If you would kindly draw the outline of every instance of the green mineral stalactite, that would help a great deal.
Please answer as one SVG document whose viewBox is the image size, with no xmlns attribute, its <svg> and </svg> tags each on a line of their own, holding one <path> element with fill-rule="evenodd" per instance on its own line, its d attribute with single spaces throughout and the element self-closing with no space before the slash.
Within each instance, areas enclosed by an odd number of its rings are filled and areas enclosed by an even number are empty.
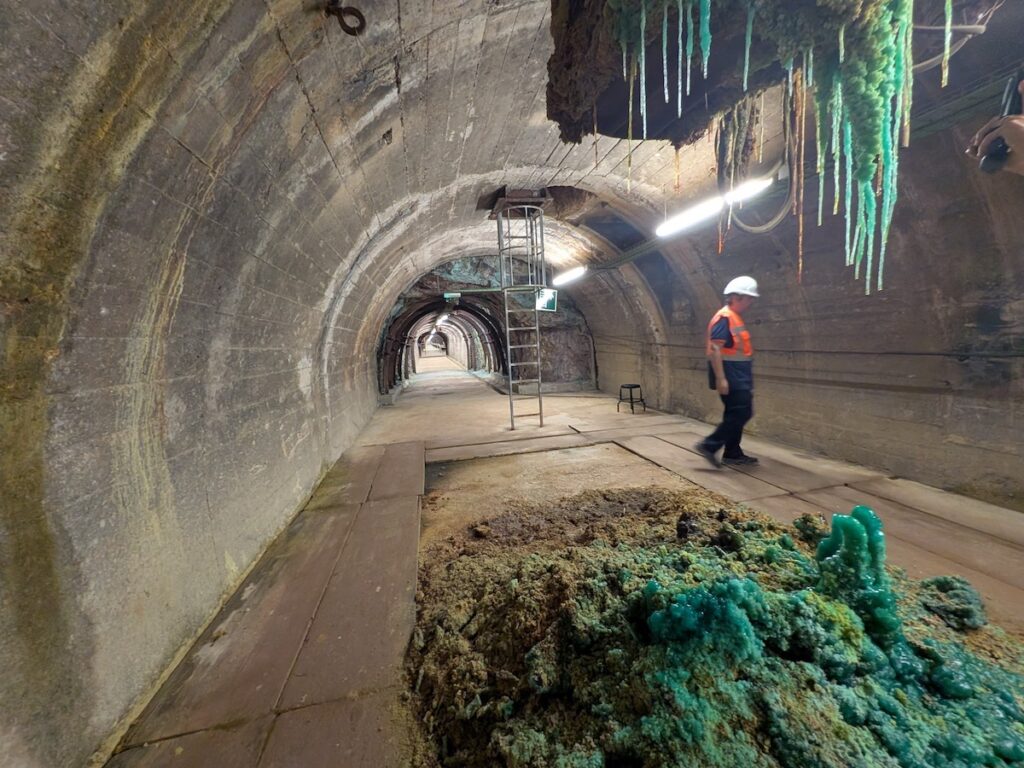
<svg viewBox="0 0 1024 768">
<path fill-rule="evenodd" d="M 753 3 L 747 5 L 747 13 L 745 37 L 744 59 L 743 80 L 743 89 L 745 93 L 748 89 L 748 84 L 750 64 L 750 56 L 752 41 L 753 26 L 755 11 Z"/>
<path fill-rule="evenodd" d="M 667 105 L 670 101 L 669 86 L 669 77 L 667 51 L 668 31 L 668 2 L 663 3 L 662 12 L 662 48 L 663 70 L 663 82 L 664 100 Z"/>
<path fill-rule="evenodd" d="M 820 110 L 816 110 L 815 119 L 816 161 L 816 169 L 818 180 L 818 200 L 817 223 L 819 227 L 823 224 L 823 219 L 825 184 L 825 174 L 827 145 L 823 144 L 823 140 L 822 123 L 824 119 Z"/>
<path fill-rule="evenodd" d="M 842 152 L 841 137 L 842 111 L 842 90 L 840 76 L 835 72 L 833 84 L 833 99 L 831 109 L 832 130 L 831 136 L 832 159 L 834 183 L 833 215 L 838 215 L 841 197 L 841 178 L 840 165 Z"/>
<path fill-rule="evenodd" d="M 777 57 L 784 62 L 788 99 L 794 99 L 795 64 L 791 53 L 800 54 L 800 87 L 814 90 L 816 163 L 818 179 L 818 224 L 824 223 L 827 172 L 834 172 L 832 213 L 837 216 L 845 199 L 846 231 L 844 246 L 847 264 L 868 271 L 869 289 L 883 289 L 887 246 L 898 196 L 899 146 L 908 140 L 911 108 L 913 52 L 912 48 L 913 0 L 816 0 L 793 5 L 777 0 L 737 0 L 716 6 L 719 15 L 745 12 L 742 82 L 745 93 L 752 87 L 751 59 L 754 21 L 764 20 L 758 43 L 775 43 Z M 609 0 L 608 4 L 623 51 L 624 70 L 633 62 L 634 87 L 639 87 L 640 133 L 646 140 L 649 129 L 646 39 L 648 14 L 661 12 L 662 93 L 667 105 L 671 100 L 668 44 L 670 11 L 676 13 L 677 118 L 683 115 L 683 61 L 685 57 L 686 95 L 691 94 L 694 53 L 698 44 L 702 75 L 708 78 L 712 33 L 712 0 L 640 0 L 639 7 L 624 0 Z M 952 0 L 947 0 L 947 47 L 952 20 Z M 802 91 L 795 104 L 806 115 L 806 96 Z M 798 195 L 803 201 L 803 185 L 797 182 Z M 818 33 L 828 29 L 829 41 Z"/>
<path fill-rule="evenodd" d="M 893 127 L 893 116 L 896 111 L 893 100 L 889 99 L 886 103 L 887 113 L 883 125 L 881 168 L 881 178 L 882 182 L 880 219 L 881 227 L 879 262 L 878 288 L 881 289 L 882 275 L 882 265 L 886 248 L 886 239 L 889 227 L 889 214 L 894 204 L 895 189 L 894 174 L 896 167 L 896 152 Z M 893 79 L 895 75 L 891 73 L 889 78 Z"/>
<path fill-rule="evenodd" d="M 945 0 L 944 48 L 941 65 L 941 86 L 945 88 L 948 83 L 949 63 L 952 40 L 953 4 L 952 0 Z"/>
<path fill-rule="evenodd" d="M 834 98 L 832 94 L 835 88 L 834 78 L 826 74 L 826 76 L 819 75 L 821 83 L 816 104 L 815 115 L 816 169 L 818 180 L 818 202 L 817 225 L 821 226 L 823 222 L 824 203 L 826 182 L 825 178 L 830 135 L 825 133 L 824 129 L 827 124 L 830 109 L 834 104 Z"/>
<path fill-rule="evenodd" d="M 634 130 L 634 92 L 636 80 L 637 66 L 637 55 L 630 56 L 628 84 L 629 98 L 628 115 L 627 136 L 627 191 L 631 191 L 632 149 Z"/>
<path fill-rule="evenodd" d="M 891 85 L 890 89 L 894 95 L 891 105 L 892 111 L 889 117 L 887 135 L 882 139 L 886 152 L 886 161 L 883 194 L 883 200 L 877 286 L 880 291 L 884 288 L 884 275 L 888 241 L 898 193 L 898 180 L 900 132 L 903 126 L 905 118 L 904 106 L 908 69 L 906 65 L 907 38 L 912 36 L 912 0 L 901 0 L 897 13 L 897 33 L 895 45 L 895 53 L 890 74 Z"/>
<path fill-rule="evenodd" d="M 852 127 L 848 119 L 844 115 L 843 120 L 843 153 L 845 160 L 845 188 L 844 192 L 845 212 L 845 240 L 846 266 L 852 266 L 854 262 L 853 251 L 853 243 L 851 237 L 853 218 L 853 164 Z"/>
<path fill-rule="evenodd" d="M 857 182 L 857 190 L 855 228 L 853 239 L 853 262 L 855 279 L 860 279 L 863 256 L 863 245 L 865 238 L 866 216 L 866 203 L 864 190 L 865 186 L 869 187 L 871 183 Z"/>
<path fill-rule="evenodd" d="M 642 128 L 642 138 L 647 139 L 647 90 L 646 67 L 646 0 L 641 0 L 640 11 L 640 35 L 638 43 L 639 59 L 639 67 L 640 71 L 639 76 L 640 108 Z"/>
<path fill-rule="evenodd" d="M 699 0 L 699 22 L 700 40 L 702 59 L 702 68 L 703 76 L 706 80 L 708 73 L 708 66 L 712 41 L 712 34 L 710 25 L 711 15 L 711 0 Z"/>
<path fill-rule="evenodd" d="M 695 39 L 695 34 L 692 3 L 688 0 L 686 4 L 686 27 L 687 31 L 686 44 L 686 94 L 690 95 L 691 91 L 692 71 L 692 63 L 694 52 Z"/>
<path fill-rule="evenodd" d="M 866 202 L 865 253 L 866 266 L 865 273 L 865 294 L 870 296 L 872 283 L 872 267 L 876 229 L 877 207 L 877 200 L 870 182 L 864 185 L 863 192 Z"/>
<path fill-rule="evenodd" d="M 856 55 L 848 35 L 846 63 L 842 67 L 844 108 L 852 128 L 853 173 L 857 190 L 858 210 L 853 250 L 854 254 L 855 277 L 860 278 L 862 265 L 867 271 L 865 278 L 870 289 L 879 211 L 873 188 L 876 178 L 884 185 L 887 171 L 887 154 L 883 144 L 886 127 L 892 113 L 893 90 L 891 77 L 887 77 L 895 55 L 894 7 L 890 0 L 879 7 L 871 22 L 856 28 Z"/>
<path fill-rule="evenodd" d="M 684 11 L 683 0 L 677 0 L 677 104 L 677 117 L 681 117 L 682 112 L 683 92 L 683 58 L 684 54 L 683 41 L 683 17 Z"/>
<path fill-rule="evenodd" d="M 914 0 L 904 0 L 903 17 L 907 30 L 904 39 L 903 113 L 902 118 L 902 139 L 901 144 L 905 147 L 909 146 L 910 136 L 913 87 L 913 28 Z"/>
</svg>

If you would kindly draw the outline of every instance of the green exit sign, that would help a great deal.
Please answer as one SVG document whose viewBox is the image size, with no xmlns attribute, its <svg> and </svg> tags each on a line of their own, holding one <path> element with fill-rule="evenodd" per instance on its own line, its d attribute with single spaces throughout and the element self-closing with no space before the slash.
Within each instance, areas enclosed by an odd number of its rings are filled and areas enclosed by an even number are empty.
<svg viewBox="0 0 1024 768">
<path fill-rule="evenodd" d="M 555 289 L 544 288 L 537 291 L 536 304 L 536 309 L 540 311 L 546 311 L 553 312 L 557 310 L 557 297 L 558 291 Z"/>
</svg>

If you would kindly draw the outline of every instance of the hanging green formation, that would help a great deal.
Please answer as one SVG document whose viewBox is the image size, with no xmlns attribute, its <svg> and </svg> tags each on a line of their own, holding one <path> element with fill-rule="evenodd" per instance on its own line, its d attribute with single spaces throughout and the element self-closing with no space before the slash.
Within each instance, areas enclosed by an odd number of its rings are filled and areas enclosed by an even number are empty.
<svg viewBox="0 0 1024 768">
<path fill-rule="evenodd" d="M 662 22 L 662 49 L 663 71 L 663 79 L 664 101 L 666 104 L 670 103 L 669 84 L 667 45 L 668 37 L 668 21 L 669 17 L 667 0 L 665 1 L 662 11 L 663 15 Z"/>
<path fill-rule="evenodd" d="M 692 70 L 691 63 L 693 58 L 694 46 L 694 26 L 692 2 L 688 1 L 686 5 L 686 21 L 687 27 L 686 52 L 686 94 L 690 96 L 691 90 Z"/>
<path fill-rule="evenodd" d="M 697 36 L 703 77 L 708 75 L 713 27 L 729 25 L 735 30 L 745 19 L 742 82 L 744 92 L 749 88 L 752 72 L 751 51 L 756 31 L 759 42 L 775 45 L 776 60 L 785 63 L 789 93 L 793 93 L 793 56 L 800 55 L 803 87 L 813 88 L 817 171 L 819 178 L 818 223 L 823 221 L 829 153 L 834 181 L 833 214 L 845 209 L 847 233 L 845 247 L 847 264 L 853 266 L 857 277 L 864 276 L 866 293 L 884 287 L 885 257 L 898 194 L 898 149 L 909 140 L 913 58 L 912 53 L 913 0 L 819 0 L 811 6 L 779 0 L 676 0 L 675 5 L 665 0 L 609 0 L 607 5 L 623 51 L 624 67 L 628 48 L 637 50 L 639 99 L 644 138 L 647 134 L 646 69 L 647 20 L 662 14 L 663 89 L 666 103 L 670 100 L 668 53 L 669 14 L 676 13 L 677 75 L 676 116 L 683 115 L 683 71 L 685 66 L 686 94 L 691 92 L 691 68 Z M 943 58 L 943 79 L 947 73 L 953 11 L 952 0 L 946 0 L 946 51 Z M 800 97 L 789 103 L 809 107 Z"/>
<path fill-rule="evenodd" d="M 712 37 L 710 25 L 711 23 L 711 0 L 700 0 L 699 11 L 699 27 L 703 77 L 706 79 L 708 75 L 708 67 L 710 56 Z"/>
<path fill-rule="evenodd" d="M 683 58 L 682 54 L 683 48 L 683 0 L 677 0 L 677 13 L 678 17 L 677 22 L 677 50 L 680 54 L 677 58 L 677 117 L 681 117 L 683 96 L 682 90 L 683 86 Z M 689 8 L 687 4 L 687 13 Z"/>
<path fill-rule="evenodd" d="M 832 130 L 831 135 L 832 163 L 834 183 L 833 200 L 833 215 L 838 215 L 841 198 L 840 185 L 841 181 L 840 164 L 842 153 L 841 135 L 842 129 L 841 117 L 842 111 L 842 93 L 841 88 L 835 81 L 835 76 L 833 72 L 833 100 L 831 108 L 831 114 Z"/>
<path fill-rule="evenodd" d="M 941 64 L 941 86 L 944 87 L 948 84 L 948 67 L 950 56 L 952 40 L 952 28 L 953 6 L 952 0 L 945 0 L 945 7 L 944 42 L 944 49 Z"/>
<path fill-rule="evenodd" d="M 646 26 L 647 22 L 646 9 L 646 0 L 641 3 L 640 22 L 640 42 L 638 50 L 640 75 L 640 109 L 642 125 L 642 138 L 647 139 L 647 89 L 646 66 Z"/>
<path fill-rule="evenodd" d="M 754 17 L 755 12 L 752 2 L 747 9 L 747 19 L 745 33 L 744 55 L 743 76 L 743 90 L 747 93 L 748 87 L 750 60 L 750 52 L 752 41 L 752 37 Z"/>
</svg>

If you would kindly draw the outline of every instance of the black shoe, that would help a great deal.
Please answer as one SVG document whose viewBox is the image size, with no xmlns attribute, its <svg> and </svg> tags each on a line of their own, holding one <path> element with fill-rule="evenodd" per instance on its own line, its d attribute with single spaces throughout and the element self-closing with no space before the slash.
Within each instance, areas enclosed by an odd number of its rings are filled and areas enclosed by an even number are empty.
<svg viewBox="0 0 1024 768">
<path fill-rule="evenodd" d="M 700 442 L 695 445 L 695 450 L 710 463 L 713 467 L 720 468 L 722 464 L 717 457 L 717 451 L 713 451 L 702 442 Z"/>
<path fill-rule="evenodd" d="M 742 455 L 738 457 L 724 457 L 722 461 L 725 465 L 736 466 L 754 466 L 759 465 L 758 459 L 754 457 L 746 455 Z"/>
</svg>

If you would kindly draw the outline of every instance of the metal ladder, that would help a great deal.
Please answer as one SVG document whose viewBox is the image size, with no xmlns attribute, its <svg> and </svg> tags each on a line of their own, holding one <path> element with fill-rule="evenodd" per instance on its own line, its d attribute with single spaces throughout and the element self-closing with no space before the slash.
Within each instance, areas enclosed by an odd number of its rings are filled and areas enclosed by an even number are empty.
<svg viewBox="0 0 1024 768">
<path fill-rule="evenodd" d="M 510 197 L 500 198 L 495 209 L 498 239 L 498 263 L 505 310 L 506 346 L 506 360 L 508 367 L 508 388 L 511 430 L 516 429 L 516 420 L 536 416 L 543 427 L 543 404 L 541 392 L 541 349 L 539 311 L 537 307 L 538 291 L 546 285 L 546 266 L 544 252 L 544 201 L 531 194 L 521 195 L 510 193 Z M 536 410 L 517 412 L 517 403 L 536 402 Z"/>
<path fill-rule="evenodd" d="M 516 418 L 538 417 L 539 426 L 543 427 L 543 411 L 539 312 L 537 308 L 538 292 L 536 287 L 503 288 L 505 312 L 506 345 L 508 372 L 508 388 L 511 430 L 516 430 Z M 516 413 L 516 403 L 536 402 L 536 410 Z M 534 392 L 526 393 L 522 392 L 523 385 L 536 388 Z M 530 306 L 521 305 L 524 298 Z"/>
</svg>

